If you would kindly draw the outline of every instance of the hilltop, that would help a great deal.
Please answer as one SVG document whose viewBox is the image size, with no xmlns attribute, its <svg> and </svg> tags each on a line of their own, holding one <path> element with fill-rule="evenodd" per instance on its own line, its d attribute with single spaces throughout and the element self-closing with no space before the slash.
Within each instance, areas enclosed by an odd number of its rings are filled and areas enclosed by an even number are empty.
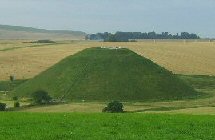
<svg viewBox="0 0 215 140">
<path fill-rule="evenodd" d="M 177 99 L 196 97 L 197 93 L 190 87 L 171 72 L 147 59 L 127 49 L 103 48 L 89 48 L 66 58 L 42 73 L 18 87 L 13 91 L 16 95 L 24 97 L 29 96 L 35 91 L 40 89 L 48 91 L 51 96 L 55 98 L 63 98 L 67 100 L 76 100 L 99 101 L 115 100 L 130 101 L 160 100 Z"/>
<path fill-rule="evenodd" d="M 53 30 L 39 29 L 30 27 L 16 26 L 4 25 L 0 25 L 0 39 L 28 39 L 32 40 L 45 39 L 62 40 L 77 39 L 84 39 L 85 35 L 86 35 L 85 33 L 80 31 L 62 30 Z"/>
</svg>

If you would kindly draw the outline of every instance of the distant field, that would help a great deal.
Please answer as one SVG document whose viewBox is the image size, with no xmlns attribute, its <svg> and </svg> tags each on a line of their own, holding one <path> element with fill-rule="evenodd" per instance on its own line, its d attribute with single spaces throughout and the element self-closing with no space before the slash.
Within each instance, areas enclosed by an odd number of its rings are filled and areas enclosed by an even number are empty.
<svg viewBox="0 0 215 140">
<path fill-rule="evenodd" d="M 13 139 L 20 140 L 26 139 L 31 140 L 57 140 L 59 139 L 64 140 L 73 139 L 77 140 L 81 140 L 85 139 L 90 140 L 110 139 L 117 140 L 121 139 L 138 140 L 170 139 L 179 140 L 185 139 L 194 140 L 198 140 L 202 139 L 207 140 L 214 140 L 215 134 L 215 120 L 214 116 L 203 116 L 181 115 L 171 115 L 149 114 L 95 114 L 93 113 L 89 114 L 71 113 L 73 114 L 65 113 L 0 113 L 1 118 L 0 121 L 0 139 L 15 140 Z"/>
<path fill-rule="evenodd" d="M 105 46 L 117 46 L 126 47 L 152 60 L 162 66 L 175 73 L 180 74 L 203 75 L 215 75 L 215 62 L 214 64 L 215 56 L 215 42 L 157 42 L 145 42 L 115 43 L 111 43 L 83 41 L 66 41 L 60 42 L 64 44 L 45 45 L 34 47 L 24 47 L 26 46 L 30 46 L 35 44 L 29 44 L 21 43 L 24 41 L 9 41 L 9 43 L 5 44 L 5 41 L 0 41 L 0 50 L 4 49 L 5 51 L 0 51 L 0 80 L 7 80 L 9 75 L 15 75 L 16 78 L 21 79 L 26 79 L 31 78 L 58 62 L 67 56 L 72 55 L 86 48 L 92 47 Z"/>
<path fill-rule="evenodd" d="M 7 40 L 3 41 L 0 41 L 0 51 L 3 51 L 8 50 L 12 48 L 16 48 L 25 47 L 29 45 L 29 43 L 24 44 L 24 43 L 16 41 L 12 41 Z"/>
</svg>

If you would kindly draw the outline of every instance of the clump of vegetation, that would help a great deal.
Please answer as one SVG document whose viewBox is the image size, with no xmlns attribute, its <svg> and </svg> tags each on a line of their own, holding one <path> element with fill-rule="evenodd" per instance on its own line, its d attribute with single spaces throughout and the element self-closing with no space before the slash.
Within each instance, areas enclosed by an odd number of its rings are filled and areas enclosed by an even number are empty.
<svg viewBox="0 0 215 140">
<path fill-rule="evenodd" d="M 123 104 L 121 102 L 115 101 L 111 101 L 113 102 L 108 103 L 107 107 L 106 107 L 101 111 L 103 112 L 118 113 L 122 113 L 123 111 Z"/>
<path fill-rule="evenodd" d="M 39 90 L 37 91 L 32 94 L 33 100 L 35 104 L 46 104 L 51 103 L 49 102 L 53 99 L 48 95 L 48 92 L 41 90 Z"/>
<path fill-rule="evenodd" d="M 16 108 L 20 107 L 20 103 L 17 101 L 15 102 L 14 103 L 14 108 Z"/>
<path fill-rule="evenodd" d="M 12 98 L 14 102 L 14 108 L 16 108 L 20 107 L 20 104 L 18 100 L 18 96 L 15 96 Z"/>
<path fill-rule="evenodd" d="M 4 103 L 0 103 L 0 111 L 5 111 L 6 107 L 6 104 Z"/>
<path fill-rule="evenodd" d="M 10 75 L 10 77 L 9 77 L 11 82 L 15 81 L 15 76 L 14 75 Z"/>
<path fill-rule="evenodd" d="M 12 101 L 17 101 L 18 100 L 18 96 L 14 96 L 12 99 L 14 100 Z"/>
<path fill-rule="evenodd" d="M 56 42 L 49 40 L 37 40 L 39 41 L 30 42 L 33 43 L 56 43 Z"/>
</svg>

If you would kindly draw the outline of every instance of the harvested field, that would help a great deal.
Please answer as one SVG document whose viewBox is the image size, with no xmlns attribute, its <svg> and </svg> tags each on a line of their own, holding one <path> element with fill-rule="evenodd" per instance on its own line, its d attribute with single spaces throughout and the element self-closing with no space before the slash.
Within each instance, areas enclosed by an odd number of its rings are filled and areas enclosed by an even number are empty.
<svg viewBox="0 0 215 140">
<path fill-rule="evenodd" d="M 116 43 L 110 42 L 101 42 L 79 41 L 62 41 L 58 44 L 52 45 L 45 45 L 34 47 L 23 47 L 14 49 L 10 49 L 17 46 L 14 44 L 19 43 L 18 47 L 22 46 L 20 41 L 10 41 L 11 44 L 4 45 L 4 41 L 0 41 L 0 45 L 2 49 L 11 48 L 5 51 L 0 51 L 0 80 L 8 80 L 9 75 L 14 75 L 18 79 L 25 79 L 31 78 L 58 62 L 67 56 L 72 55 L 86 48 L 92 47 L 105 46 L 111 46 L 115 47 L 117 46 L 126 47 L 152 60 L 158 64 L 173 72 L 177 74 L 202 75 L 215 75 L 215 62 L 214 64 L 215 56 L 215 42 L 186 42 L 188 43 L 180 42 L 129 42 Z M 32 45 L 30 44 L 23 44 L 26 45 Z"/>
</svg>

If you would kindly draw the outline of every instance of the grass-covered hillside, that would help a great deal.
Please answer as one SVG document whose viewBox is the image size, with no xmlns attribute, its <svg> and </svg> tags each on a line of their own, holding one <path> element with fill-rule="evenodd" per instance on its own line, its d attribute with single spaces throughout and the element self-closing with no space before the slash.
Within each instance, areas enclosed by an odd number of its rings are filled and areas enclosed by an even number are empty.
<svg viewBox="0 0 215 140">
<path fill-rule="evenodd" d="M 85 114 L 75 113 L 73 114 L 65 113 L 11 113 L 0 113 L 1 118 L 0 121 L 0 139 L 3 140 L 57 140 L 69 140 L 67 139 L 81 140 L 85 139 L 90 140 L 110 140 L 108 139 L 117 140 L 122 140 L 126 139 L 133 140 L 159 140 L 163 139 L 168 140 L 214 140 L 215 134 L 215 121 L 214 116 L 203 116 L 181 115 L 140 114 Z"/>
<path fill-rule="evenodd" d="M 102 101 L 112 100 L 131 101 L 159 100 L 176 99 L 180 99 L 190 97 L 196 97 L 197 93 L 191 87 L 186 84 L 175 75 L 149 60 L 127 49 L 92 48 L 90 48 L 68 57 L 32 79 L 26 82 L 14 90 L 14 93 L 19 96 L 29 96 L 37 90 L 43 90 L 48 91 L 51 96 L 55 98 L 62 98 L 71 100 Z"/>
<path fill-rule="evenodd" d="M 16 80 L 12 82 L 10 81 L 0 81 L 0 91 L 3 91 L 1 92 L 6 91 L 11 91 L 12 90 L 26 81 L 28 80 Z"/>
</svg>

